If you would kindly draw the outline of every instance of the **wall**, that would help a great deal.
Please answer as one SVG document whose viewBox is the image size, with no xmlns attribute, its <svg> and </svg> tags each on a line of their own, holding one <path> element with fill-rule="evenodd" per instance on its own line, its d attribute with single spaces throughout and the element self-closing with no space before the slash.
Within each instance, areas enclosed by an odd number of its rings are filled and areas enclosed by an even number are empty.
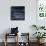
<svg viewBox="0 0 46 46">
<path fill-rule="evenodd" d="M 31 37 L 32 37 L 32 31 L 31 26 L 32 24 L 36 24 L 36 0 L 0 0 L 0 34 L 2 34 L 6 32 L 10 32 L 10 29 L 9 28 L 13 27 L 17 27 L 15 26 L 19 27 L 19 32 L 26 32 L 24 33 L 29 32 Z M 11 13 L 10 15 L 11 10 L 10 7 L 13 6 L 25 6 L 25 20 L 23 21 L 11 21 L 10 18 Z"/>
</svg>

